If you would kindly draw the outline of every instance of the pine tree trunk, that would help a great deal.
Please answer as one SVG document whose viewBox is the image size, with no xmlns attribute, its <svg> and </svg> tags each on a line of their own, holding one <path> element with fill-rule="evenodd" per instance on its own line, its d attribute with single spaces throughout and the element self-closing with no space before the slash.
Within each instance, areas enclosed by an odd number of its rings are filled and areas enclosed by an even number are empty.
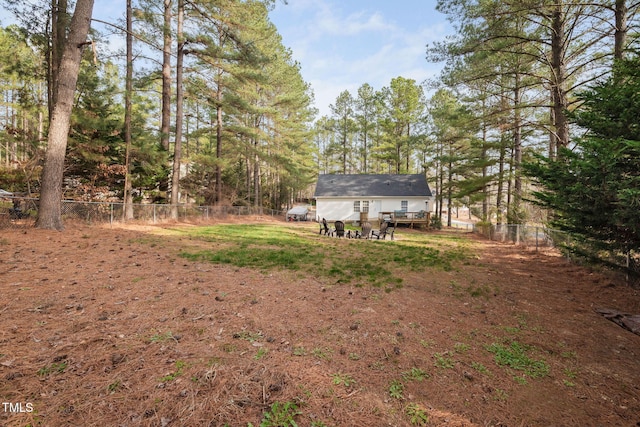
<svg viewBox="0 0 640 427">
<path fill-rule="evenodd" d="M 69 23 L 68 18 L 68 4 L 67 0 L 52 0 L 51 5 L 52 9 L 51 24 L 52 28 L 51 33 L 51 45 L 49 54 L 48 79 L 48 103 L 49 117 L 53 117 L 53 109 L 56 102 L 58 78 L 64 47 L 66 31 Z"/>
<path fill-rule="evenodd" d="M 169 151 L 170 131 L 170 114 L 171 92 L 171 66 L 170 62 L 171 56 L 171 45 L 172 41 L 171 32 L 171 0 L 164 0 L 164 25 L 163 29 L 164 33 L 162 76 L 162 95 L 161 130 L 161 145 L 164 150 Z"/>
<path fill-rule="evenodd" d="M 49 129 L 48 142 L 42 179 L 40 203 L 36 226 L 40 228 L 62 230 L 63 226 L 61 212 L 62 186 L 65 156 L 71 116 L 83 47 L 86 43 L 86 39 L 90 26 L 94 0 L 78 0 L 71 23 L 68 37 L 65 45 L 56 86 L 57 94 Z"/>
<path fill-rule="evenodd" d="M 562 2 L 558 2 L 552 15 L 551 57 L 552 77 L 553 105 L 553 112 L 555 128 L 555 144 L 557 148 L 568 146 L 569 138 L 569 125 L 566 113 L 568 105 L 566 85 L 566 77 L 565 51 L 566 47 L 565 40 L 566 36 L 565 25 L 565 15 L 562 9 Z"/>
<path fill-rule="evenodd" d="M 171 219 L 178 219 L 178 209 L 180 190 L 180 171 L 182 152 L 182 139 L 183 107 L 184 96 L 183 85 L 183 70 L 184 48 L 185 44 L 183 36 L 184 4 L 184 0 L 178 0 L 178 24 L 177 29 L 178 47 L 176 69 L 176 123 L 175 140 L 171 194 Z"/>
<path fill-rule="evenodd" d="M 514 136 L 513 159 L 514 189 L 513 193 L 512 214 L 512 221 L 519 224 L 523 220 L 521 211 L 522 189 L 522 173 L 521 169 L 522 159 L 522 118 L 520 108 L 521 99 L 520 76 L 517 72 L 515 76 L 514 99 Z"/>
<path fill-rule="evenodd" d="M 132 98 L 133 86 L 132 82 L 133 74 L 133 60 L 132 19 L 132 0 L 127 0 L 126 25 L 127 25 L 126 44 L 126 56 L 127 60 L 126 71 L 125 116 L 125 128 L 124 132 L 126 148 L 125 157 L 125 180 L 123 202 L 123 220 L 129 220 L 133 219 L 133 208 L 130 155 L 131 157 L 131 142 Z"/>
<path fill-rule="evenodd" d="M 220 205 L 222 202 L 222 168 L 221 164 L 222 156 L 222 127 L 223 123 L 222 118 L 222 97 L 221 88 L 219 88 L 217 96 L 218 104 L 217 108 L 216 131 L 216 158 L 217 160 L 215 168 L 215 174 L 216 180 L 215 185 L 216 201 L 216 205 Z"/>
<path fill-rule="evenodd" d="M 614 57 L 617 59 L 622 59 L 624 55 L 624 51 L 626 47 L 627 31 L 628 33 L 627 14 L 628 10 L 626 0 L 616 0 L 615 7 L 615 38 Z"/>
</svg>

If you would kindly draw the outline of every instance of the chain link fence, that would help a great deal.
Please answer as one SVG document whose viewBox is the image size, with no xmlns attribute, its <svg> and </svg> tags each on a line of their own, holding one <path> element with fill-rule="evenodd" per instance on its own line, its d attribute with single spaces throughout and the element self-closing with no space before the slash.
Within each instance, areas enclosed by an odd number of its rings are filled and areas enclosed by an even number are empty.
<svg viewBox="0 0 640 427">
<path fill-rule="evenodd" d="M 595 251 L 588 245 L 583 245 L 564 232 L 543 227 L 517 224 L 462 224 L 455 227 L 480 234 L 492 240 L 519 245 L 537 250 L 552 248 L 567 249 L 567 252 L 582 254 L 584 258 L 591 258 L 626 271 L 628 275 L 635 277 L 635 282 L 640 282 L 640 252 L 621 253 L 605 251 Z M 123 211 L 124 207 L 123 203 L 113 202 L 96 202 L 62 201 L 62 215 L 64 220 L 78 220 L 89 223 L 111 223 L 124 221 Z M 223 219 L 229 216 L 265 215 L 285 219 L 285 212 L 257 207 L 239 206 L 196 206 L 178 205 L 178 221 L 197 220 Z M 13 228 L 27 228 L 35 226 L 38 210 L 38 199 L 12 196 L 0 198 L 0 229 Z M 133 220 L 142 222 L 157 223 L 173 220 L 171 216 L 171 205 L 161 204 L 133 204 Z"/>
<path fill-rule="evenodd" d="M 473 228 L 474 232 L 482 235 L 494 241 L 509 243 L 535 248 L 537 250 L 544 248 L 552 248 L 557 246 L 556 242 L 562 239 L 566 234 L 559 231 L 552 230 L 539 226 L 530 226 L 518 224 L 476 224 Z"/>
<path fill-rule="evenodd" d="M 92 202 L 70 201 L 64 200 L 61 209 L 63 220 L 78 220 L 89 223 L 111 223 L 124 221 L 123 210 L 125 204 L 116 202 Z M 179 205 L 177 209 L 179 221 L 190 220 L 204 220 L 225 218 L 229 216 L 239 216 L 264 215 L 284 218 L 286 212 L 257 207 L 241 206 L 195 206 Z M 0 200 L 0 228 L 25 228 L 34 227 L 38 212 L 38 199 L 18 197 L 5 197 Z M 164 204 L 132 204 L 133 220 L 151 223 L 157 223 L 172 220 L 171 214 L 172 206 Z"/>
<path fill-rule="evenodd" d="M 517 224 L 482 224 L 474 226 L 474 232 L 482 235 L 492 240 L 519 245 L 537 250 L 548 248 L 556 248 L 576 258 L 581 258 L 591 261 L 596 261 L 616 268 L 627 273 L 627 277 L 630 282 L 640 285 L 640 253 L 637 249 L 625 253 L 618 251 L 596 250 L 593 245 L 589 245 L 575 239 L 569 233 L 540 226 L 532 226 Z"/>
</svg>

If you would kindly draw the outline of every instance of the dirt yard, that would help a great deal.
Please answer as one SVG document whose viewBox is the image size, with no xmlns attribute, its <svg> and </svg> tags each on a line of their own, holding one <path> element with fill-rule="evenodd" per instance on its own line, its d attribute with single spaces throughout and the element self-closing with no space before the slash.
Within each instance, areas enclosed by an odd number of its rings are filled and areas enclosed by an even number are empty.
<svg viewBox="0 0 640 427">
<path fill-rule="evenodd" d="M 403 287 L 389 291 L 369 286 L 356 287 L 288 271 L 259 271 L 185 260 L 179 256 L 180 249 L 191 244 L 187 239 L 161 236 L 162 227 L 138 226 L 115 228 L 68 224 L 64 232 L 29 229 L 2 230 L 0 242 L 0 426 L 295 426 L 353 426 L 640 426 L 640 337 L 604 318 L 595 310 L 605 308 L 640 314 L 640 296 L 620 279 L 571 264 L 555 253 L 541 253 L 468 236 L 475 255 L 450 271 L 434 270 L 403 275 Z M 344 245 L 379 243 L 343 240 Z"/>
</svg>

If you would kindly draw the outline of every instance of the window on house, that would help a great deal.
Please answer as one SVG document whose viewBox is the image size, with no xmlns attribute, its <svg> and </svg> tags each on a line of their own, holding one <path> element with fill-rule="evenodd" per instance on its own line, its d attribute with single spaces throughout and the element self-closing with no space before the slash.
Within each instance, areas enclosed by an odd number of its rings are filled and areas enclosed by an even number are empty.
<svg viewBox="0 0 640 427">
<path fill-rule="evenodd" d="M 409 211 L 408 210 L 408 201 L 401 201 L 401 210 L 405 212 Z"/>
<path fill-rule="evenodd" d="M 369 201 L 362 201 L 362 212 L 369 212 Z"/>
<path fill-rule="evenodd" d="M 360 201 L 354 201 L 354 212 L 360 212 Z"/>
</svg>

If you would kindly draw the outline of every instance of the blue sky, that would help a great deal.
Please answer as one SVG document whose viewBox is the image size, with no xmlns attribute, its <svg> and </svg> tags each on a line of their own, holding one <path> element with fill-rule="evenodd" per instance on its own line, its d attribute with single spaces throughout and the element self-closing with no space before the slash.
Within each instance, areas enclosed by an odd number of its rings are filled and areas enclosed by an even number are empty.
<svg viewBox="0 0 640 427">
<path fill-rule="evenodd" d="M 270 16 L 283 38 L 283 43 L 292 50 L 294 59 L 300 62 L 303 79 L 312 85 L 320 115 L 330 115 L 329 106 L 343 90 L 349 90 L 354 96 L 361 84 L 368 83 L 377 90 L 390 84 L 392 78 L 400 76 L 414 79 L 420 83 L 439 74 L 441 65 L 426 62 L 424 49 L 428 43 L 442 39 L 452 31 L 446 17 L 435 10 L 436 0 L 289 0 L 287 5 L 279 0 Z"/>
<path fill-rule="evenodd" d="M 428 43 L 442 39 L 452 31 L 444 16 L 435 10 L 436 0 L 288 0 L 286 5 L 282 0 L 276 0 L 276 6 L 269 16 L 283 38 L 283 43 L 292 50 L 294 59 L 300 63 L 303 79 L 311 84 L 315 97 L 315 105 L 321 115 L 330 115 L 330 106 L 342 91 L 348 90 L 355 95 L 362 84 L 368 83 L 377 90 L 389 85 L 392 78 L 400 76 L 414 79 L 420 83 L 439 74 L 441 65 L 428 63 L 425 59 L 425 48 Z M 94 18 L 109 21 L 124 16 L 124 0 L 96 0 L 93 14 Z M 0 12 L 0 20 L 5 26 L 11 20 L 5 12 Z M 111 45 L 122 46 L 125 41 L 114 37 Z"/>
</svg>

